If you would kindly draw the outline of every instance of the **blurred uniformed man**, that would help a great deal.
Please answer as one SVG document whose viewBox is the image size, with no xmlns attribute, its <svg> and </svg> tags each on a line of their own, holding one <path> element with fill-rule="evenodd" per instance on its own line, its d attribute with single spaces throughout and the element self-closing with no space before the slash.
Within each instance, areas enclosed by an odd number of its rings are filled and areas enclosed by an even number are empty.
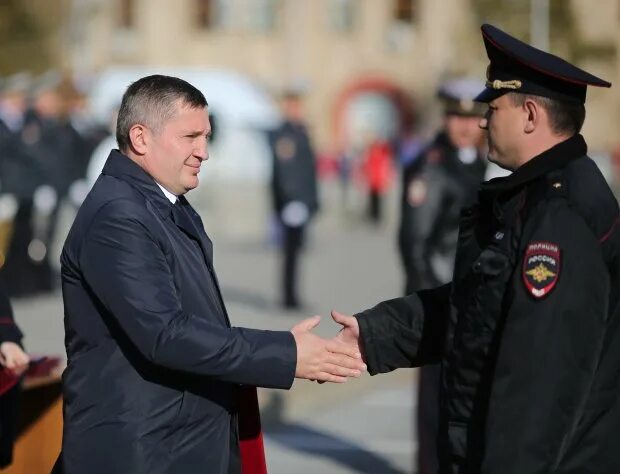
<svg viewBox="0 0 620 474">
<path fill-rule="evenodd" d="M 297 284 L 298 266 L 298 257 L 303 245 L 304 235 L 308 224 L 319 207 L 315 154 L 305 124 L 301 92 L 290 90 L 282 96 L 282 111 L 284 118 L 282 123 L 268 134 L 273 160 L 271 187 L 273 206 L 282 230 L 282 303 L 285 308 L 295 309 L 300 306 Z"/>
<path fill-rule="evenodd" d="M 482 183 L 477 202 L 462 213 L 454 274 L 451 283 L 385 302 L 352 317 L 334 313 L 334 318 L 346 327 L 338 337 L 363 350 L 371 375 L 402 368 L 442 362 L 438 447 L 441 474 L 526 474 L 539 473 L 570 474 L 608 474 L 620 472 L 618 445 L 620 426 L 620 218 L 618 203 L 594 161 L 589 157 L 586 143 L 580 132 L 584 119 L 587 86 L 610 87 L 609 83 L 555 56 L 532 47 L 488 24 L 481 29 L 490 63 L 485 90 L 476 99 L 489 105 L 480 125 L 487 131 L 489 159 L 514 173 Z"/>
<path fill-rule="evenodd" d="M 481 145 L 483 133 L 478 124 L 486 109 L 484 105 L 473 100 L 484 87 L 484 82 L 471 78 L 459 78 L 445 82 L 437 93 L 444 110 L 443 127 L 415 160 L 405 168 L 401 212 L 401 223 L 399 237 L 399 246 L 406 274 L 406 294 L 447 283 L 451 280 L 456 249 L 460 211 L 475 201 L 477 191 L 485 176 L 486 162 Z M 417 410 L 418 454 L 418 473 L 423 474 L 436 474 L 438 466 L 436 448 L 440 365 L 421 367 L 420 372 Z"/>
<path fill-rule="evenodd" d="M 483 132 L 478 126 L 486 108 L 473 100 L 484 85 L 482 81 L 466 78 L 447 81 L 438 91 L 438 97 L 442 100 L 444 112 L 443 127 L 415 160 L 404 169 L 401 205 L 401 221 L 399 233 L 399 247 L 406 275 L 406 294 L 420 289 L 432 287 L 448 282 L 451 278 L 457 239 L 459 214 L 462 207 L 473 202 L 479 185 L 484 178 L 486 163 L 481 146 Z"/>
<path fill-rule="evenodd" d="M 59 209 L 72 183 L 78 179 L 84 167 L 78 164 L 80 160 L 84 161 L 88 158 L 83 155 L 83 143 L 75 129 L 71 126 L 67 112 L 66 103 L 62 91 L 64 84 L 62 75 L 55 71 L 49 71 L 35 79 L 31 92 L 31 108 L 27 114 L 22 132 L 22 139 L 25 143 L 26 151 L 41 171 L 41 179 L 33 194 L 33 207 L 31 219 L 32 237 L 28 244 L 28 255 L 36 269 L 33 281 L 35 291 L 50 291 L 58 282 L 52 264 L 51 249 L 56 236 Z"/>
</svg>

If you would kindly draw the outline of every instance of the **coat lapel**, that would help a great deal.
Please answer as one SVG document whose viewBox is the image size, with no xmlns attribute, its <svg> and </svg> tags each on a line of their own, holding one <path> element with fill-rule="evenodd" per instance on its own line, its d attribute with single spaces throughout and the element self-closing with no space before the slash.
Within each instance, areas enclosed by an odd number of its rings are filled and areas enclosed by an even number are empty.
<svg viewBox="0 0 620 474">
<path fill-rule="evenodd" d="M 175 224 L 184 232 L 199 243 L 208 265 L 211 269 L 213 266 L 213 246 L 211 241 L 208 237 L 205 232 L 201 230 L 202 227 L 199 221 L 196 213 L 184 196 L 180 196 L 178 202 L 173 207 L 172 213 Z"/>
</svg>

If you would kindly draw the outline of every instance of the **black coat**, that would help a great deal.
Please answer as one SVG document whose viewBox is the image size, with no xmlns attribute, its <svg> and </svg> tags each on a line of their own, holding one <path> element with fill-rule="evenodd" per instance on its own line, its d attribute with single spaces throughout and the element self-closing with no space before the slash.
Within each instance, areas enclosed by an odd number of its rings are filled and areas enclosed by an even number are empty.
<svg viewBox="0 0 620 474">
<path fill-rule="evenodd" d="M 459 151 L 450 141 L 446 134 L 441 132 L 403 172 L 403 190 L 401 198 L 401 219 L 399 231 L 399 249 L 406 275 L 406 294 L 421 289 L 435 287 L 450 280 L 444 274 L 450 275 L 456 249 L 460 210 L 474 202 L 479 185 L 483 181 L 486 168 L 486 161 L 478 152 L 471 162 L 464 162 L 458 157 Z"/>
<path fill-rule="evenodd" d="M 620 430 L 620 309 L 620 240 L 618 204 L 595 164 L 586 154 L 586 145 L 579 134 L 537 156 L 509 176 L 483 184 L 477 205 L 463 213 L 453 283 L 383 303 L 357 315 L 369 368 L 372 374 L 442 361 L 442 376 L 439 451 L 442 473 L 526 474 L 611 474 L 620 472 L 620 458 L 617 453 Z"/>
<path fill-rule="evenodd" d="M 239 384 L 279 388 L 290 388 L 296 367 L 296 347 L 292 333 L 231 328 L 213 268 L 212 245 L 198 216 L 183 196 L 174 207 L 149 175 L 123 154 L 113 150 L 100 176 L 79 211 L 65 244 L 61 258 L 68 366 L 63 376 L 64 401 L 63 466 L 65 474 L 100 473 L 238 473 L 237 399 Z"/>
<path fill-rule="evenodd" d="M 37 187 L 44 183 L 44 174 L 42 168 L 29 151 L 22 138 L 22 131 L 13 131 L 0 119 L 0 192 L 14 195 L 18 200 L 22 201 L 31 199 L 34 192 Z"/>
<path fill-rule="evenodd" d="M 58 201 L 64 198 L 73 182 L 82 177 L 82 172 L 85 167 L 84 163 L 87 159 L 84 153 L 85 149 L 84 141 L 70 123 L 58 119 L 44 118 L 31 111 L 27 116 L 21 135 L 27 155 L 36 163 L 37 170 L 40 170 L 42 183 L 51 186 L 57 194 Z"/>
</svg>

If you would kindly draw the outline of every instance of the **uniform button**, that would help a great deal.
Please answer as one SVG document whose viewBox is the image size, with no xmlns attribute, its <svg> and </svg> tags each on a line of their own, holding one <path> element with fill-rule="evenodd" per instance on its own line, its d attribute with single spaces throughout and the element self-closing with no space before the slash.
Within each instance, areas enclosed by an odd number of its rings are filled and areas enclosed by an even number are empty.
<svg viewBox="0 0 620 474">
<path fill-rule="evenodd" d="M 475 271 L 479 271 L 480 270 L 482 266 L 481 261 L 480 263 L 479 261 L 475 263 L 473 268 L 474 268 Z"/>
</svg>

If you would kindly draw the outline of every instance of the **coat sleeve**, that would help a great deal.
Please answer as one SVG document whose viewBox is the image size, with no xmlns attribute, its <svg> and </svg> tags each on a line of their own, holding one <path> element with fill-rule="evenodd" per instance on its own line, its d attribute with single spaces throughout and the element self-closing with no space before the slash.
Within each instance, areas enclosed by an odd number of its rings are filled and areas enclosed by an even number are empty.
<svg viewBox="0 0 620 474">
<path fill-rule="evenodd" d="M 501 338 L 494 378 L 486 430 L 486 450 L 482 472 L 497 474 L 544 473 L 555 472 L 576 437 L 576 431 L 585 407 L 601 353 L 607 323 L 610 280 L 598 241 L 581 216 L 571 209 L 563 198 L 553 201 L 531 221 L 532 230 L 528 231 L 524 249 L 513 278 L 514 297 L 510 304 Z M 559 249 L 559 255 L 550 254 L 557 262 L 546 263 L 537 256 L 540 242 Z M 545 285 L 551 289 L 542 296 L 539 290 Z"/>
<path fill-rule="evenodd" d="M 142 355 L 153 363 L 170 369 L 208 376 L 230 382 L 277 388 L 289 388 L 293 381 L 296 365 L 296 346 L 292 334 L 287 331 L 268 331 L 240 328 L 229 328 L 210 322 L 217 320 L 216 315 L 195 314 L 184 311 L 177 292 L 171 270 L 162 247 L 149 229 L 152 225 L 142 206 L 130 200 L 119 199 L 109 203 L 100 210 L 90 228 L 79 252 L 79 264 L 86 283 Z"/>
<path fill-rule="evenodd" d="M 447 284 L 437 288 L 425 290 L 403 297 L 385 301 L 372 308 L 355 315 L 359 324 L 362 343 L 367 362 L 368 370 L 371 375 L 388 372 L 399 368 L 419 366 L 440 362 L 445 344 L 446 332 L 451 312 L 450 296 L 451 284 Z"/>
</svg>

